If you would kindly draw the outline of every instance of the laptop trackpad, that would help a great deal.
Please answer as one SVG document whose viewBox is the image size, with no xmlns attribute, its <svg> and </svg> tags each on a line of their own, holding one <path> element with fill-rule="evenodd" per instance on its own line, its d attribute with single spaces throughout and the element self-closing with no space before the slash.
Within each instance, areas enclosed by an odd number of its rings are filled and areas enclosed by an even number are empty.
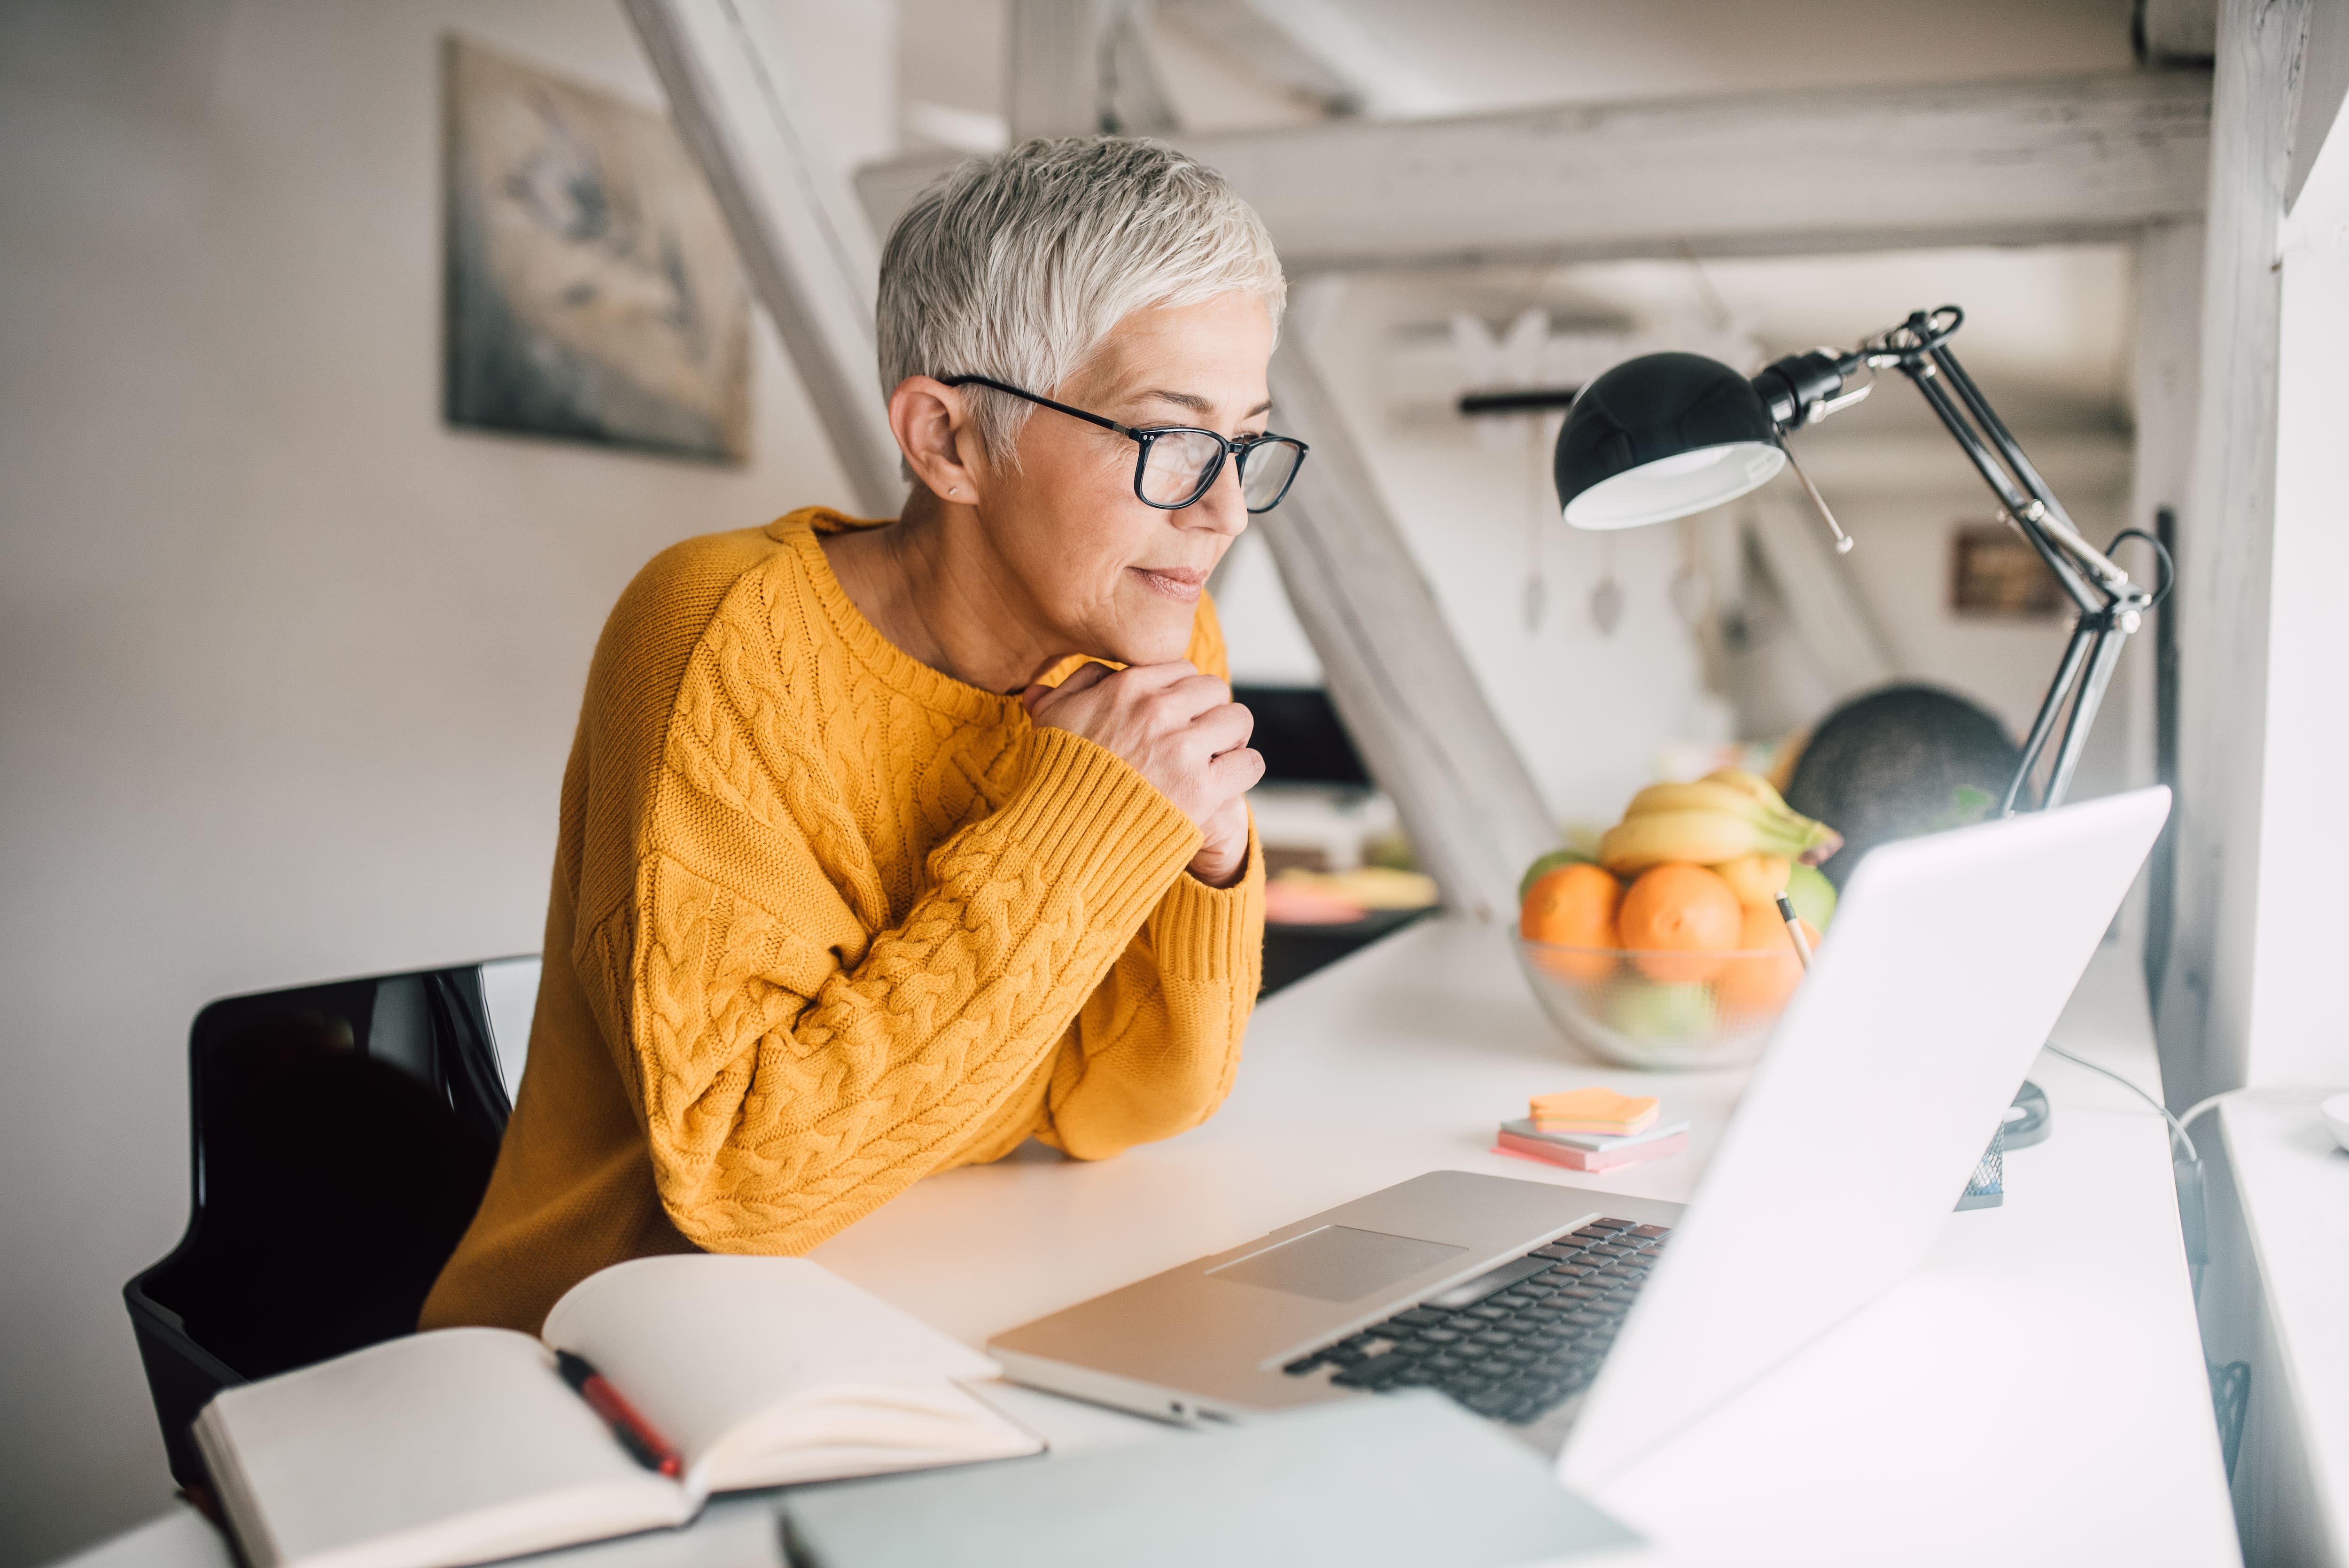
<svg viewBox="0 0 2349 1568">
<path fill-rule="evenodd" d="M 1466 1248 L 1338 1225 L 1327 1225 L 1214 1270 L 1209 1276 L 1333 1302 L 1349 1302 L 1406 1278 L 1464 1252 Z"/>
</svg>

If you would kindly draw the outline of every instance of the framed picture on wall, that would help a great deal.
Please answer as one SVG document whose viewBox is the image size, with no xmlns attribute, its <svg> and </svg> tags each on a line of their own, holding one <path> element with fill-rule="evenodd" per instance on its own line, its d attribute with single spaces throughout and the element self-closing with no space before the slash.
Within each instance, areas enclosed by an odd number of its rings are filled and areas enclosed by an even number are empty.
<svg viewBox="0 0 2349 1568">
<path fill-rule="evenodd" d="M 748 459 L 750 388 L 750 293 L 729 232 L 701 175 L 666 117 L 450 36 L 443 45 L 446 211 L 445 417 L 449 423 L 726 462 Z"/>
<path fill-rule="evenodd" d="M 2001 522 L 1959 524 L 1952 535 L 1950 600 L 1952 612 L 1961 616 L 2016 619 L 2044 618 L 2055 616 L 2066 603 L 2056 579 L 2029 542 L 2014 529 Z"/>
</svg>

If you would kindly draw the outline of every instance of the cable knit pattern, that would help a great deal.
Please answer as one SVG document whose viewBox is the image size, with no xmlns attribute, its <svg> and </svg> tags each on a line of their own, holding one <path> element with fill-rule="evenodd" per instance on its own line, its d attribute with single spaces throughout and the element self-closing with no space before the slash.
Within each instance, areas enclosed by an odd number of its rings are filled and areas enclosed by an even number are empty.
<svg viewBox="0 0 2349 1568">
<path fill-rule="evenodd" d="M 1031 1136 L 1092 1159 L 1198 1125 L 1227 1093 L 1260 974 L 1262 856 L 1236 888 L 1213 891 L 1184 872 L 1200 836 L 1185 816 L 1121 759 L 1071 733 L 1034 728 L 1019 704 L 929 671 L 888 644 L 849 603 L 824 562 L 818 533 L 864 524 L 810 510 L 759 532 L 690 542 L 654 562 L 624 597 L 599 647 L 566 787 L 541 1001 L 520 1101 L 482 1209 L 426 1305 L 425 1326 L 486 1322 L 533 1330 L 562 1289 L 610 1262 L 660 1250 L 802 1253 L 937 1169 L 998 1157 Z M 1212 674 L 1226 669 L 1211 605 L 1202 601 L 1189 656 Z"/>
</svg>

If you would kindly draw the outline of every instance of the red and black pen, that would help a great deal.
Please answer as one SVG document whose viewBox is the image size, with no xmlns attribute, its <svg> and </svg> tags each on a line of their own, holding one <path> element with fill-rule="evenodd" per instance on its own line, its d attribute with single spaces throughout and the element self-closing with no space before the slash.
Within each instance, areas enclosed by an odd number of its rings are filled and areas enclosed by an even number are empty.
<svg viewBox="0 0 2349 1568">
<path fill-rule="evenodd" d="M 645 1467 L 673 1479 L 682 1475 L 682 1458 L 585 1358 L 560 1349 L 555 1354 L 560 1377 L 608 1424 L 618 1442 Z"/>
</svg>

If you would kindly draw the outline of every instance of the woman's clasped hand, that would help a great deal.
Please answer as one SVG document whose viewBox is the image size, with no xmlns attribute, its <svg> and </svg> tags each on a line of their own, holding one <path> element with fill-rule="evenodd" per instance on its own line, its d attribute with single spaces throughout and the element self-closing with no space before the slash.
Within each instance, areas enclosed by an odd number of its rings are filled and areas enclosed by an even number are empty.
<svg viewBox="0 0 2349 1568">
<path fill-rule="evenodd" d="M 1025 690 L 1022 700 L 1038 726 L 1069 731 L 1106 748 L 1137 771 L 1199 827 L 1204 840 L 1189 868 L 1192 875 L 1211 887 L 1229 886 L 1245 872 L 1249 823 L 1243 797 L 1264 776 L 1263 758 L 1248 745 L 1254 722 L 1248 709 L 1233 701 L 1226 682 L 1200 673 L 1185 659 L 1115 670 L 1096 662 L 1082 665 L 1057 687 L 1035 684 Z"/>
</svg>

